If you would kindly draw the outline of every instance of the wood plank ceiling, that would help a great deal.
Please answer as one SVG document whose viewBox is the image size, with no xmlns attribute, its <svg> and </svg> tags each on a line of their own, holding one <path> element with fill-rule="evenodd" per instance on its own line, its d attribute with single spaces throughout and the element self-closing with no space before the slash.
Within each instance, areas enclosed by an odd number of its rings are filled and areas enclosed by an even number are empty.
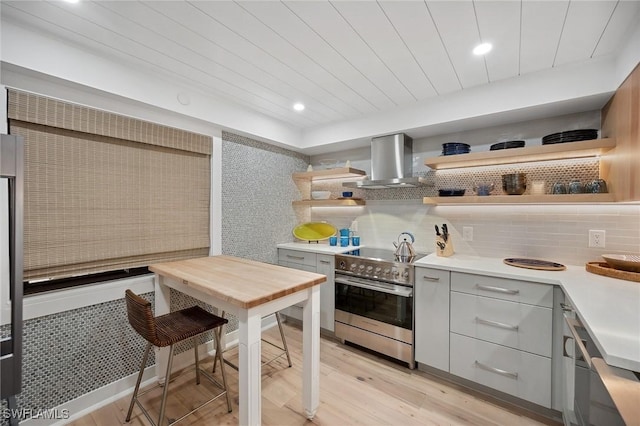
<svg viewBox="0 0 640 426">
<path fill-rule="evenodd" d="M 1 1 L 2 19 L 40 31 L 91 51 L 176 80 L 188 87 L 237 103 L 302 129 L 365 116 L 481 85 L 571 63 L 578 63 L 613 54 L 639 22 L 640 1 L 466 1 L 81 1 L 75 5 L 59 1 Z M 484 57 L 473 56 L 471 49 L 480 42 L 491 42 L 495 48 Z M 293 102 L 303 102 L 307 108 L 301 113 L 292 110 Z"/>
</svg>

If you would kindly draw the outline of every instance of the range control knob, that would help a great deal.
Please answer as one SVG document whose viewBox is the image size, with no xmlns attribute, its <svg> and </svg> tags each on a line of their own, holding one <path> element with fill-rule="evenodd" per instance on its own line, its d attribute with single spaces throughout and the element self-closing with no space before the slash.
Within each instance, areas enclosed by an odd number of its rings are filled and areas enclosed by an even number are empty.
<svg viewBox="0 0 640 426">
<path fill-rule="evenodd" d="M 357 266 L 355 263 L 351 263 L 353 264 L 350 264 L 350 268 L 351 270 L 355 270 Z"/>
<path fill-rule="evenodd" d="M 378 274 L 380 273 L 381 269 L 380 267 L 376 267 L 375 269 L 375 273 Z"/>
<path fill-rule="evenodd" d="M 363 265 L 359 265 L 359 269 L 362 270 L 364 270 L 365 266 Z"/>
<path fill-rule="evenodd" d="M 393 268 L 392 267 L 391 274 L 394 278 L 399 276 L 399 271 L 397 269 Z"/>
<path fill-rule="evenodd" d="M 388 275 L 390 274 L 390 270 L 389 268 L 385 268 L 383 272 L 384 275 Z"/>
<path fill-rule="evenodd" d="M 346 262 L 344 261 L 340 261 L 339 266 L 340 269 L 345 269 L 346 267 Z"/>
<path fill-rule="evenodd" d="M 403 278 L 406 280 L 408 280 L 409 276 L 409 271 L 405 271 L 403 274 Z"/>
<path fill-rule="evenodd" d="M 366 270 L 370 273 L 373 269 L 373 267 L 371 266 L 367 266 Z"/>
</svg>

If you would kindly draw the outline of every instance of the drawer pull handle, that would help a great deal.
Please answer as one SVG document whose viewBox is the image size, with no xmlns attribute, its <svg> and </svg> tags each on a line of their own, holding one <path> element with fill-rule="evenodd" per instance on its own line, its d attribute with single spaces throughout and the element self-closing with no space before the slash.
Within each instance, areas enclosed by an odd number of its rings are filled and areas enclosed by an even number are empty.
<svg viewBox="0 0 640 426">
<path fill-rule="evenodd" d="M 478 317 L 476 317 L 476 322 L 480 324 L 488 325 L 509 330 L 518 331 L 520 326 L 516 325 L 512 325 L 495 321 L 483 319 Z"/>
<path fill-rule="evenodd" d="M 325 264 L 329 264 L 332 262 L 325 260 L 320 260 L 320 263 Z"/>
<path fill-rule="evenodd" d="M 493 286 L 489 286 L 478 284 L 476 284 L 476 286 L 479 290 L 483 290 L 500 293 L 512 295 L 519 294 L 519 290 L 515 290 L 498 287 Z"/>
<path fill-rule="evenodd" d="M 573 312 L 574 310 L 574 309 L 571 305 L 563 303 L 560 303 L 560 305 L 561 309 L 565 312 Z"/>
<path fill-rule="evenodd" d="M 482 363 L 476 360 L 475 365 L 479 368 L 487 371 L 496 373 L 497 374 L 517 380 L 518 376 L 518 372 L 511 372 L 492 367 Z"/>
<path fill-rule="evenodd" d="M 423 279 L 429 281 L 435 282 L 440 280 L 440 278 L 439 277 L 435 277 L 423 276 Z"/>
<path fill-rule="evenodd" d="M 287 254 L 287 258 L 290 258 L 300 260 L 304 260 L 304 256 L 295 256 Z"/>
</svg>

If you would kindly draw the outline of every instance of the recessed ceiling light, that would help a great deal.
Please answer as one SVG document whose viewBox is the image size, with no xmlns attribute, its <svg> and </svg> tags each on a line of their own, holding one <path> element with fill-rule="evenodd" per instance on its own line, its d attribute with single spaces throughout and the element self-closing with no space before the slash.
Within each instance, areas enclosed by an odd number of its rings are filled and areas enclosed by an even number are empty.
<svg viewBox="0 0 640 426">
<path fill-rule="evenodd" d="M 303 111 L 305 109 L 305 105 L 301 103 L 298 102 L 293 105 L 293 109 L 297 111 Z"/>
<path fill-rule="evenodd" d="M 473 53 L 476 55 L 483 55 L 487 53 L 492 50 L 492 45 L 489 43 L 482 43 L 477 46 L 473 49 Z"/>
</svg>

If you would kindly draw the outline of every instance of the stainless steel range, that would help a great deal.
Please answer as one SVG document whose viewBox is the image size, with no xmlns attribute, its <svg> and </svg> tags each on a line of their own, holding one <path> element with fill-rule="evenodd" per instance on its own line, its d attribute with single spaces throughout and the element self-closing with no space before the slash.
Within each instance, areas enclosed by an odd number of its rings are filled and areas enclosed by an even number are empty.
<svg viewBox="0 0 640 426">
<path fill-rule="evenodd" d="M 363 248 L 346 254 L 336 255 L 335 262 L 335 335 L 344 342 L 348 341 L 407 363 L 410 369 L 414 369 L 413 340 L 413 308 L 414 262 L 426 254 L 419 254 L 410 258 L 395 257 L 394 251 L 382 249 Z"/>
</svg>

